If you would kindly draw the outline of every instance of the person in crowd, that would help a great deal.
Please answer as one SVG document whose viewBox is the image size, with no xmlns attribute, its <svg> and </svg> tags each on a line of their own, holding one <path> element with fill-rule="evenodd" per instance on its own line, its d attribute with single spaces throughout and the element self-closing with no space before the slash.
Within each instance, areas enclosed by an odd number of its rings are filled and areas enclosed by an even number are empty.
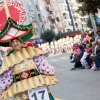
<svg viewBox="0 0 100 100">
<path fill-rule="evenodd" d="M 74 44 L 73 48 L 73 52 L 71 54 L 70 58 L 72 63 L 76 62 L 77 59 L 76 58 L 77 55 L 80 54 L 80 49 L 78 45 L 79 44 Z"/>
<path fill-rule="evenodd" d="M 87 68 L 88 64 L 86 60 L 86 59 L 90 52 L 90 44 L 86 44 L 86 49 L 80 61 L 81 61 L 81 63 L 83 67 L 83 68 Z"/>
<path fill-rule="evenodd" d="M 79 54 L 81 57 L 82 57 L 85 50 L 82 45 L 77 46 L 79 45 L 77 45 L 73 47 L 74 52 L 71 54 L 70 59 L 74 58 L 73 59 L 71 62 L 76 62 L 78 60 L 76 60 Z"/>
<path fill-rule="evenodd" d="M 88 34 L 89 38 L 89 43 L 93 42 L 93 34 L 91 33 L 92 34 Z"/>
<path fill-rule="evenodd" d="M 94 58 L 91 53 L 92 53 L 92 49 L 91 48 L 89 54 L 86 58 L 86 61 L 88 65 L 87 67 L 86 65 L 86 69 L 90 69 L 93 68 L 95 63 L 94 62 Z"/>
<path fill-rule="evenodd" d="M 83 54 L 85 50 L 82 45 L 79 45 L 80 53 L 75 55 L 73 62 L 75 63 L 73 68 L 71 68 L 71 70 L 75 70 L 77 68 L 82 68 L 82 66 L 80 60 L 83 55 Z"/>
<path fill-rule="evenodd" d="M 94 57 L 95 65 L 96 65 L 96 69 L 93 71 L 97 71 L 100 70 L 100 39 L 97 40 L 98 46 L 96 50 L 96 53 Z"/>
<path fill-rule="evenodd" d="M 0 57 L 0 68 L 2 65 L 2 61 Z"/>
<path fill-rule="evenodd" d="M 80 46 L 79 44 L 80 51 L 81 49 L 80 53 L 81 57 L 83 56 L 85 49 L 82 44 Z"/>
<path fill-rule="evenodd" d="M 100 30 L 97 31 L 97 36 L 96 36 L 95 41 L 97 44 L 98 40 L 99 38 L 100 40 Z"/>
<path fill-rule="evenodd" d="M 87 39 L 86 40 L 87 33 L 86 32 L 82 33 L 81 45 L 82 44 L 85 46 Z"/>
<path fill-rule="evenodd" d="M 100 39 L 100 30 L 97 31 L 97 37 L 96 35 L 95 40 L 92 45 L 92 48 L 95 48 L 96 44 L 98 44 L 98 39 Z"/>
</svg>

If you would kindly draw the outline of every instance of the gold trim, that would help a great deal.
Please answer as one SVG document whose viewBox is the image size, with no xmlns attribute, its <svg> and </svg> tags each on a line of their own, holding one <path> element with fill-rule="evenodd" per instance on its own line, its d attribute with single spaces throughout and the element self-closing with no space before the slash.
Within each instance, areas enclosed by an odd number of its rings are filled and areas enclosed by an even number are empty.
<svg viewBox="0 0 100 100">
<path fill-rule="evenodd" d="M 23 34 L 17 38 L 23 43 L 24 42 L 21 38 L 25 35 L 27 34 Z M 27 32 L 28 33 L 31 29 L 33 36 L 34 34 L 32 30 L 32 25 Z"/>
<path fill-rule="evenodd" d="M 41 76 L 43 75 L 41 75 L 37 75 L 39 76 L 32 77 L 18 82 L 14 83 L 13 84 L 10 88 L 9 86 L 9 89 L 8 89 L 2 93 L 2 98 L 8 99 L 9 98 L 18 93 L 23 92 L 27 90 L 31 90 L 29 89 L 40 87 L 44 85 L 47 87 L 47 86 L 51 86 L 58 83 L 59 82 L 55 81 L 56 79 L 57 80 L 55 76 L 49 77 L 46 75 Z M 54 80 L 54 82 L 54 83 L 53 85 L 51 81 Z M 48 81 L 45 81 L 46 80 Z"/>
<path fill-rule="evenodd" d="M 6 0 L 3 0 L 5 10 L 7 19 L 10 17 L 11 17 L 10 14 L 8 6 L 6 2 Z"/>
<path fill-rule="evenodd" d="M 1 75 L 4 71 L 5 71 L 12 67 L 14 67 L 13 70 L 13 75 L 20 73 L 20 71 L 23 72 L 23 71 L 32 69 L 36 68 L 35 64 L 30 61 L 29 60 L 24 62 L 24 60 L 26 60 L 30 58 L 33 58 L 34 56 L 38 56 L 44 53 L 40 50 L 36 48 L 34 49 L 31 47 L 27 47 L 29 48 L 22 48 L 22 50 L 15 53 L 10 54 L 10 56 L 6 56 L 4 59 L 3 64 L 0 70 Z M 31 90 L 30 89 L 39 87 L 44 85 L 47 86 L 51 86 L 57 84 L 58 84 L 58 82 L 56 76 L 55 76 L 39 75 L 37 76 L 36 76 L 26 79 L 20 81 L 12 84 L 12 86 L 7 89 L 7 90 L 2 93 L 2 98 L 4 99 L 2 100 L 7 99 L 18 93 L 23 92 L 27 90 Z M 21 66 L 21 69 L 17 70 L 18 66 L 20 66 L 20 64 L 26 64 L 25 66 Z M 21 53 L 22 52 L 24 53 Z M 11 60 L 12 59 L 14 60 Z"/>
<path fill-rule="evenodd" d="M 60 100 L 62 99 L 54 98 L 56 100 Z"/>
<path fill-rule="evenodd" d="M 33 58 L 42 54 L 44 54 L 43 51 L 37 48 L 35 48 L 33 49 L 32 47 L 28 47 L 26 48 L 22 48 L 21 51 L 19 51 L 15 53 L 10 54 L 10 56 L 8 56 L 4 57 L 3 63 L 1 68 L 0 69 L 0 74 L 1 74 L 5 71 L 6 71 L 10 68 L 16 65 L 17 64 L 18 64 L 24 61 L 25 60 L 30 59 L 28 58 Z"/>
</svg>

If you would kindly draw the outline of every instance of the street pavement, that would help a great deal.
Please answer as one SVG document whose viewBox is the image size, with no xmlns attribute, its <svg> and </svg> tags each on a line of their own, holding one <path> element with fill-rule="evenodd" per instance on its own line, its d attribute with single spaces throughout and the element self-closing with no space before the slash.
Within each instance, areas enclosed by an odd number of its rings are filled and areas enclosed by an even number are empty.
<svg viewBox="0 0 100 100">
<path fill-rule="evenodd" d="M 60 98 L 62 100 L 100 100 L 100 71 L 95 71 L 88 69 L 78 69 L 71 71 L 69 70 L 74 66 L 72 65 L 74 64 L 70 63 L 69 54 L 67 53 L 63 53 L 65 54 L 61 54 L 53 55 L 47 58 L 47 60 L 51 65 L 55 66 L 55 72 L 59 82 L 59 84 L 55 85 L 50 87 L 51 93 L 55 96 L 53 97 Z M 10 100 L 12 100 L 11 98 Z"/>
<path fill-rule="evenodd" d="M 71 71 L 69 70 L 74 66 L 72 65 L 74 64 L 70 63 L 69 54 L 65 53 L 66 54 L 60 54 L 52 56 L 47 58 L 48 62 L 52 65 L 55 66 L 55 69 L 57 77 L 59 81 L 59 84 L 51 87 L 50 86 L 51 92 L 54 96 L 55 97 L 59 98 L 63 100 L 100 100 L 100 71 L 94 71 L 90 69 L 78 69 Z"/>
</svg>

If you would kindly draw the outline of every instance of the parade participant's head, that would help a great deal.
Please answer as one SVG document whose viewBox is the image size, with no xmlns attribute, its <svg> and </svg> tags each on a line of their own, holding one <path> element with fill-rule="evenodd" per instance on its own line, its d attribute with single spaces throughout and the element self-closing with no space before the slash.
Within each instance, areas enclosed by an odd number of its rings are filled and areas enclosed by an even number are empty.
<svg viewBox="0 0 100 100">
<path fill-rule="evenodd" d="M 18 38 L 13 39 L 11 41 L 11 45 L 12 49 L 16 52 L 16 51 L 20 51 L 21 49 L 21 45 L 22 47 L 21 42 Z"/>
<path fill-rule="evenodd" d="M 97 31 L 99 31 L 100 29 L 99 27 L 97 27 Z"/>
<path fill-rule="evenodd" d="M 100 47 L 100 40 L 99 38 L 97 42 Z"/>
<path fill-rule="evenodd" d="M 83 38 L 85 38 L 87 34 L 86 32 L 83 32 L 82 35 Z"/>
<path fill-rule="evenodd" d="M 83 45 L 79 45 L 79 49 L 81 50 L 84 49 Z"/>
<path fill-rule="evenodd" d="M 97 33 L 98 36 L 100 36 L 100 30 L 98 30 Z"/>
<path fill-rule="evenodd" d="M 86 48 L 90 48 L 90 44 L 86 44 Z"/>
</svg>

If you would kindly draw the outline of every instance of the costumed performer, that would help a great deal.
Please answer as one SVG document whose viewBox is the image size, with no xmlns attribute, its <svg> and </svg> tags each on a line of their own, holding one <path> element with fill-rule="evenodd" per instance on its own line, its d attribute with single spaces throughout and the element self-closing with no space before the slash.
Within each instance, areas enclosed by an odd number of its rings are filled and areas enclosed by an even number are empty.
<svg viewBox="0 0 100 100">
<path fill-rule="evenodd" d="M 48 62 L 46 60 L 45 53 L 41 50 L 37 48 L 27 47 L 21 47 L 21 37 L 15 37 L 6 42 L 11 46 L 13 50 L 8 53 L 4 58 L 2 66 L 0 70 L 0 92 L 2 96 L 1 100 L 7 100 L 12 97 L 15 99 L 13 100 L 32 100 L 29 94 L 31 94 L 32 90 L 34 91 L 34 89 L 45 88 L 45 90 L 47 90 L 49 100 L 59 100 L 54 98 L 51 93 L 48 87 L 49 86 L 54 85 L 58 83 L 57 79 L 54 73 L 54 67 L 48 64 Z M 31 95 L 35 98 L 36 98 L 36 95 Z M 42 97 L 41 100 L 43 99 Z"/>
</svg>

